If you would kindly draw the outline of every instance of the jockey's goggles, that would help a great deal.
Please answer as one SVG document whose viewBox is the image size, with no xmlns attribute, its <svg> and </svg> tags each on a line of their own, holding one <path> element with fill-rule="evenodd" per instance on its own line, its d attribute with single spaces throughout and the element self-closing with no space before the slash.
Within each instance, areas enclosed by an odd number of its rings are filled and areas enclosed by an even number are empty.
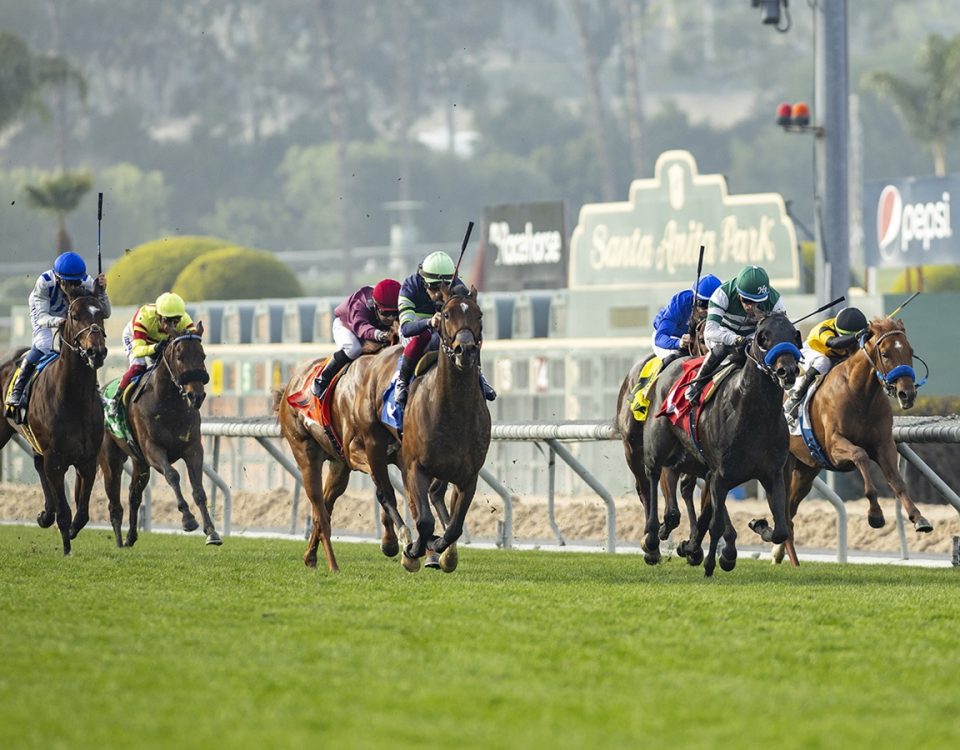
<svg viewBox="0 0 960 750">
<path fill-rule="evenodd" d="M 444 286 L 449 286 L 453 280 L 444 278 L 441 279 L 424 277 L 424 282 L 427 289 L 431 291 L 436 291 L 440 289 Z"/>
<path fill-rule="evenodd" d="M 174 325 L 178 324 L 181 319 L 181 316 L 178 315 L 174 316 L 160 316 L 160 320 L 169 325 Z"/>
<path fill-rule="evenodd" d="M 696 307 L 702 309 L 707 309 L 709 305 L 709 299 L 701 299 L 697 298 L 695 305 Z"/>
<path fill-rule="evenodd" d="M 375 305 L 375 308 L 378 314 L 383 317 L 386 318 L 394 319 L 399 317 L 399 311 L 395 309 L 386 309 L 378 305 Z"/>
<path fill-rule="evenodd" d="M 83 279 L 67 279 L 57 276 L 58 280 L 63 284 L 68 287 L 79 287 L 83 283 Z"/>
</svg>

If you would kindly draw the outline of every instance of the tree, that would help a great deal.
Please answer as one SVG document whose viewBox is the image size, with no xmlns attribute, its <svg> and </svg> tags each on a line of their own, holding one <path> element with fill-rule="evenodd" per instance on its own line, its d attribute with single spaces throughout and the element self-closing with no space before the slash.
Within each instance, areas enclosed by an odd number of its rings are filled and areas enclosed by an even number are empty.
<svg viewBox="0 0 960 750">
<path fill-rule="evenodd" d="M 85 172 L 66 172 L 25 187 L 28 202 L 32 207 L 55 214 L 58 221 L 57 246 L 58 254 L 73 250 L 72 240 L 66 230 L 65 219 L 66 215 L 76 209 L 83 197 L 92 187 L 92 176 Z"/>
<path fill-rule="evenodd" d="M 904 123 L 915 139 L 931 151 L 936 176 L 946 175 L 946 155 L 948 143 L 960 129 L 960 34 L 949 40 L 936 34 L 929 36 L 920 54 L 919 69 L 923 81 L 910 80 L 891 72 L 879 71 L 868 74 L 865 78 L 865 84 L 876 89 L 881 96 L 890 99 Z"/>
</svg>

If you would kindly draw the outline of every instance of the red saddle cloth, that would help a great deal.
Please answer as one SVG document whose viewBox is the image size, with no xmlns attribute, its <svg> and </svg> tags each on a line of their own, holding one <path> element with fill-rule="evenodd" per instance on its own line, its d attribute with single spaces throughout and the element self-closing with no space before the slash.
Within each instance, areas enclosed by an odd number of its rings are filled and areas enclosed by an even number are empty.
<svg viewBox="0 0 960 750">
<path fill-rule="evenodd" d="M 342 375 L 348 368 L 344 367 L 333 378 L 320 400 L 312 393 L 312 385 L 326 364 L 329 358 L 323 358 L 308 369 L 301 382 L 297 384 L 297 388 L 287 396 L 287 403 L 292 407 L 302 412 L 303 419 L 308 422 L 313 422 L 320 425 L 339 454 L 343 455 L 342 441 L 334 428 L 332 420 L 332 409 L 335 386 Z"/>
<path fill-rule="evenodd" d="M 692 429 L 698 420 L 702 407 L 713 384 L 712 380 L 708 382 L 701 393 L 701 397 L 696 405 L 690 403 L 686 396 L 686 389 L 696 377 L 704 357 L 696 357 L 684 362 L 682 374 L 671 388 L 657 413 L 655 417 L 666 416 L 671 423 L 683 429 Z M 685 419 L 692 410 L 695 405 L 698 409 L 689 421 Z"/>
</svg>

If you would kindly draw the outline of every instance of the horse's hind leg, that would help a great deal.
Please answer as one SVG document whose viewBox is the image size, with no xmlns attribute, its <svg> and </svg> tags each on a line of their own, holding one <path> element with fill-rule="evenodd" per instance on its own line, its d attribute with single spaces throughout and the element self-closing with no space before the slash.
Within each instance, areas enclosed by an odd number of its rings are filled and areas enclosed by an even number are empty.
<svg viewBox="0 0 960 750">
<path fill-rule="evenodd" d="M 736 542 L 737 534 L 736 530 L 732 523 L 725 502 L 724 504 L 724 522 L 723 539 L 725 543 L 723 548 L 720 552 L 719 560 L 719 564 L 722 570 L 729 572 L 733 570 L 736 564 L 737 556 Z"/>
<path fill-rule="evenodd" d="M 428 492 L 428 496 L 440 523 L 445 531 L 451 523 L 451 516 L 448 511 L 445 499 L 448 483 L 435 479 L 431 483 Z M 424 567 L 436 569 L 441 569 L 438 551 L 430 549 L 429 544 Z M 435 536 L 430 542 L 435 542 L 439 538 Z"/>
<path fill-rule="evenodd" d="M 443 534 L 434 545 L 434 549 L 437 553 L 441 553 L 440 566 L 445 572 L 452 572 L 457 567 L 458 557 L 455 543 L 461 537 L 466 516 L 476 491 L 477 483 L 477 476 L 475 476 L 463 485 L 456 487 L 452 504 L 452 514 Z"/>
<path fill-rule="evenodd" d="M 919 511 L 908 495 L 906 485 L 897 467 L 897 452 L 894 444 L 892 440 L 879 445 L 877 452 L 877 462 L 880 466 L 885 478 L 907 514 L 909 519 L 914 525 L 917 532 L 926 533 L 933 531 L 933 526 Z"/>
<path fill-rule="evenodd" d="M 75 497 L 76 513 L 73 519 L 70 530 L 70 536 L 73 540 L 89 521 L 89 502 L 96 475 L 97 465 L 96 456 L 85 463 L 77 467 L 75 489 Z"/>
<path fill-rule="evenodd" d="M 722 479 L 718 473 L 714 473 L 712 477 L 710 491 L 713 509 L 709 525 L 710 539 L 708 550 L 704 563 L 704 573 L 706 577 L 712 576 L 716 566 L 716 559 L 719 540 L 723 535 L 725 527 L 728 521 L 725 502 L 726 496 L 729 491 L 726 481 Z"/>
<path fill-rule="evenodd" d="M 381 519 L 384 529 L 380 547 L 383 554 L 388 557 L 394 557 L 399 553 L 400 547 L 398 535 L 405 545 L 411 542 L 410 532 L 398 510 L 396 495 L 388 471 L 388 463 L 385 450 L 379 442 L 367 441 L 367 458 L 371 476 L 376 488 L 376 496 L 381 508 Z"/>
<path fill-rule="evenodd" d="M 350 468 L 345 462 L 337 460 L 328 462 L 328 471 L 326 479 L 323 484 L 323 513 L 320 519 L 322 527 L 320 540 L 323 546 L 329 570 L 336 572 L 338 569 L 332 546 L 331 535 L 331 517 L 335 502 L 345 491 L 349 481 L 350 473 Z"/>
<path fill-rule="evenodd" d="M 54 465 L 53 460 L 44 459 L 44 472 L 50 492 L 46 499 L 48 511 L 52 504 L 55 508 L 56 523 L 62 537 L 64 556 L 71 554 L 70 530 L 72 513 L 65 492 L 65 467 L 58 465 Z"/>
<path fill-rule="evenodd" d="M 203 485 L 203 456 L 202 445 L 198 437 L 194 443 L 184 456 L 184 460 L 186 464 L 194 502 L 200 511 L 203 523 L 203 530 L 206 537 L 206 544 L 217 546 L 222 545 L 222 540 L 216 529 L 208 509 L 207 498 Z"/>
<path fill-rule="evenodd" d="M 40 454 L 34 454 L 34 465 L 39 478 L 44 496 L 44 509 L 38 514 L 37 521 L 38 525 L 42 528 L 50 528 L 56 519 L 56 510 L 57 506 L 54 494 L 44 468 L 44 457 Z"/>
<path fill-rule="evenodd" d="M 132 466 L 132 474 L 128 493 L 129 525 L 126 542 L 126 547 L 132 547 L 138 539 L 139 527 L 139 510 L 142 500 L 143 493 L 149 481 L 150 475 L 150 466 L 133 459 Z M 119 473 L 119 466 L 117 472 Z"/>
<path fill-rule="evenodd" d="M 679 526 L 680 514 L 677 498 L 677 485 L 681 479 L 680 474 L 674 469 L 666 468 L 661 475 L 660 488 L 664 498 L 665 509 L 663 522 L 659 529 L 659 536 L 660 540 L 666 540 L 672 531 Z"/>
<path fill-rule="evenodd" d="M 120 500 L 122 469 L 126 456 L 109 435 L 105 432 L 99 456 L 99 463 L 108 500 L 110 521 L 114 532 L 117 547 L 123 547 L 122 527 L 123 511 Z"/>
<path fill-rule="evenodd" d="M 403 551 L 403 565 L 410 572 L 417 572 L 420 567 L 420 558 L 424 556 L 429 541 L 433 539 L 435 524 L 435 520 L 431 510 L 428 494 L 433 477 L 429 476 L 417 462 L 411 461 L 407 468 L 407 478 L 406 485 L 410 502 L 415 512 L 417 536 Z"/>
</svg>

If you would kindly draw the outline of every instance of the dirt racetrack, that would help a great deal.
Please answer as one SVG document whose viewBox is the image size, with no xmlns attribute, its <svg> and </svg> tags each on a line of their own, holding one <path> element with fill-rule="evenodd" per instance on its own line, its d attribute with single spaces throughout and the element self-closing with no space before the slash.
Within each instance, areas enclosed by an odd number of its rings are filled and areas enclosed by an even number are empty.
<svg viewBox="0 0 960 750">
<path fill-rule="evenodd" d="M 292 510 L 291 492 L 279 489 L 260 493 L 236 492 L 232 504 L 232 534 L 242 533 L 246 530 L 289 530 Z M 556 519 L 567 541 L 603 541 L 606 525 L 604 505 L 597 497 L 557 498 Z M 888 524 L 880 530 L 871 529 L 866 522 L 867 502 L 863 500 L 847 503 L 849 550 L 899 551 L 893 499 L 881 500 Z M 815 549 L 836 548 L 836 512 L 827 501 L 808 500 L 801 505 L 796 524 L 797 546 Z M 960 535 L 960 517 L 950 505 L 921 505 L 922 511 L 935 527 L 931 534 L 919 535 L 908 526 L 908 544 L 911 552 L 950 554 L 952 535 Z M 522 541 L 555 541 L 547 519 L 545 498 L 515 497 L 513 503 L 514 537 Z M 42 494 L 38 486 L 0 483 L 0 519 L 32 522 L 42 507 Z M 334 511 L 333 524 L 337 532 L 370 534 L 373 528 L 373 499 L 349 494 L 339 498 Z M 468 530 L 475 539 L 491 539 L 496 536 L 497 522 L 503 519 L 502 501 L 495 495 L 477 495 L 467 519 Z M 643 513 L 639 501 L 633 497 L 617 498 L 617 527 L 619 542 L 638 543 L 642 533 Z M 749 499 L 727 502 L 742 545 L 758 545 L 760 539 L 746 527 L 751 518 L 770 515 L 765 503 Z M 179 515 L 172 492 L 166 486 L 153 489 L 153 523 L 158 526 L 179 526 Z M 91 523 L 108 523 L 107 502 L 99 480 L 91 501 Z M 309 503 L 302 494 L 296 529 L 302 532 L 306 525 Z M 217 525 L 222 528 L 222 497 L 216 510 Z M 685 538 L 687 526 L 685 517 L 679 530 Z"/>
</svg>

